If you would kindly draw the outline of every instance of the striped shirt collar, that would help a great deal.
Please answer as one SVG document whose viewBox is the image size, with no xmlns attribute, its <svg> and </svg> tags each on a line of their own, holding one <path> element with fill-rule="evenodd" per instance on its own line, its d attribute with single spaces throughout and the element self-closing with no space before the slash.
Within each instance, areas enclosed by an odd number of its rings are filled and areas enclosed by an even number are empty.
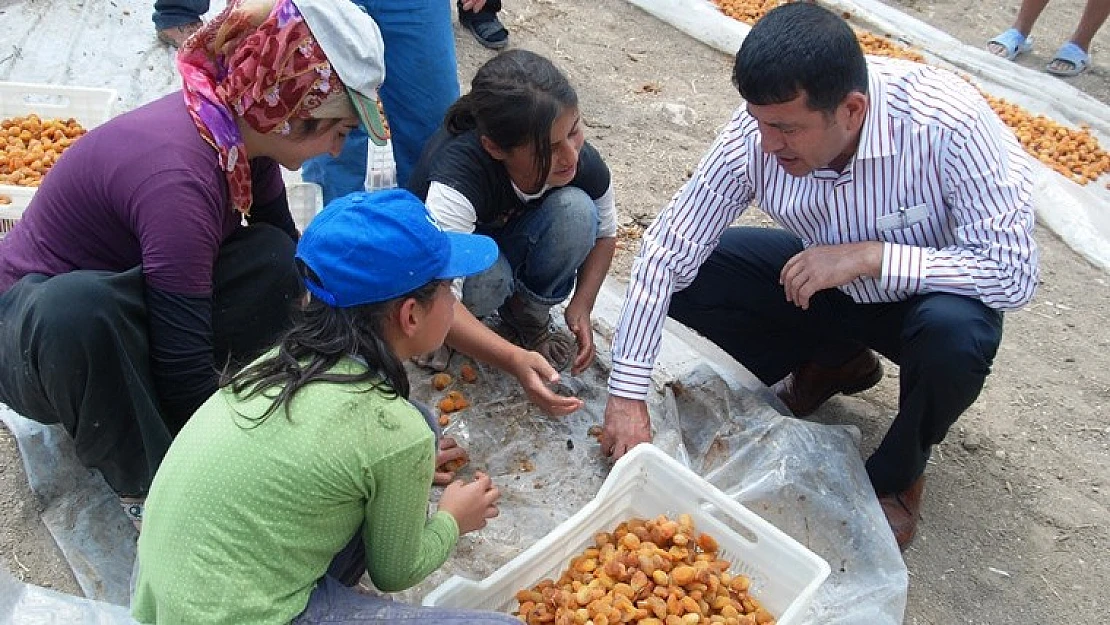
<svg viewBox="0 0 1110 625">
<path fill-rule="evenodd" d="M 860 142 L 853 160 L 880 158 L 891 156 L 897 152 L 892 136 L 892 123 L 890 118 L 886 83 L 882 76 L 882 64 L 869 59 L 868 67 L 869 97 L 870 104 L 861 131 Z"/>
<path fill-rule="evenodd" d="M 842 173 L 827 167 L 814 170 L 811 174 L 817 180 L 844 182 L 852 179 L 852 171 L 856 161 L 882 158 L 894 155 L 897 151 L 892 135 L 892 124 L 889 113 L 888 96 L 885 82 L 873 61 L 869 59 L 868 67 L 869 97 L 868 109 L 860 133 L 860 139 L 855 153 L 845 166 Z"/>
</svg>

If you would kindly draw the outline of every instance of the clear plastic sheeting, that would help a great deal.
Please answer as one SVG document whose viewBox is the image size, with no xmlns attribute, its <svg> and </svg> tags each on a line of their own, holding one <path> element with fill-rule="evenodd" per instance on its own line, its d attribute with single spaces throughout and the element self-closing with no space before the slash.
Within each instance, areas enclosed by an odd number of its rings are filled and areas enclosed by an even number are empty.
<svg viewBox="0 0 1110 625">
<path fill-rule="evenodd" d="M 666 321 L 662 352 L 653 376 L 654 393 L 649 399 L 656 445 L 703 476 L 716 487 L 813 550 L 830 564 L 833 572 L 816 596 L 805 623 L 834 625 L 902 623 L 909 577 L 863 467 L 856 428 L 809 423 L 780 415 L 778 399 L 749 372 L 712 344 L 674 321 Z M 602 422 L 605 403 L 609 343 L 624 291 L 609 281 L 603 286 L 594 314 L 602 363 L 568 384 L 580 388 L 587 407 L 561 420 L 542 416 L 526 403 L 510 399 L 519 395 L 509 380 L 485 383 L 491 373 L 482 369 L 481 386 L 471 393 L 480 407 L 484 399 L 504 405 L 502 414 L 471 409 L 456 416 L 446 430 L 472 452 L 472 466 L 490 473 L 503 491 L 502 516 L 473 538 L 463 537 L 457 555 L 422 584 L 404 595 L 415 601 L 454 574 L 476 579 L 484 578 L 593 498 L 610 466 L 587 429 Z M 433 400 L 444 394 L 418 382 L 413 391 Z M 528 463 L 519 461 L 521 449 L 535 450 Z"/>
<path fill-rule="evenodd" d="M 851 427 L 813 424 L 780 415 L 773 395 L 749 373 L 708 342 L 669 320 L 649 402 L 658 447 L 704 476 L 718 488 L 824 557 L 833 573 L 819 591 L 806 620 L 807 624 L 902 623 L 909 577 L 868 481 L 858 449 L 858 433 Z M 489 473 L 502 490 L 501 515 L 480 532 L 463 537 L 454 555 L 438 572 L 397 598 L 415 603 L 454 573 L 474 579 L 486 577 L 593 499 L 610 467 L 589 428 L 602 422 L 606 398 L 608 345 L 623 293 L 607 281 L 599 297 L 595 316 L 600 362 L 581 376 L 565 378 L 563 391 L 575 393 L 587 403 L 583 410 L 562 418 L 545 417 L 527 402 L 513 379 L 480 365 L 476 384 L 458 380 L 458 370 L 466 359 L 456 354 L 448 369 L 457 379 L 443 392 L 433 389 L 428 372 L 411 369 L 414 399 L 433 405 L 450 390 L 461 390 L 473 405 L 453 415 L 445 431 L 469 451 L 471 460 L 460 472 L 464 478 L 479 470 Z M 73 509 L 65 518 L 86 520 L 53 530 L 59 543 L 82 545 L 80 554 L 62 548 L 74 569 L 88 566 L 113 594 L 82 582 L 84 591 L 104 604 L 31 587 L 0 573 L 0 606 L 9 612 L 7 623 L 127 623 L 125 611 L 114 605 L 131 574 L 134 533 L 110 530 L 125 522 L 106 483 L 77 464 L 67 437 L 39 433 L 8 413 L 24 457 L 33 488 L 50 508 Z M 41 620 L 50 613 L 43 605 L 59 611 L 64 620 Z"/>
<path fill-rule="evenodd" d="M 43 425 L 25 418 L 0 404 L 0 418 L 16 438 L 31 489 L 43 503 L 42 519 L 71 568 L 78 583 L 86 597 L 126 606 L 130 593 L 130 574 L 135 555 L 136 531 L 120 506 L 119 499 L 106 484 L 98 471 L 86 469 L 77 458 L 72 441 L 61 427 Z"/>
<path fill-rule="evenodd" d="M 24 625 L 130 625 L 136 622 L 130 618 L 127 608 L 64 594 L 59 592 L 19 582 L 7 571 L 0 567 L 0 623 Z"/>
</svg>

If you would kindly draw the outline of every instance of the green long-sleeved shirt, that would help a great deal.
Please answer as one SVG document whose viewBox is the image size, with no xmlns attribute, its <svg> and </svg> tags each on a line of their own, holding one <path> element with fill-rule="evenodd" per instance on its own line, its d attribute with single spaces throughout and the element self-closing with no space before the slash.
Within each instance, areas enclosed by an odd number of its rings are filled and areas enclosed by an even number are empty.
<svg viewBox="0 0 1110 625">
<path fill-rule="evenodd" d="M 242 402 L 225 389 L 214 394 L 197 412 L 179 434 L 159 468 L 146 503 L 144 522 L 138 545 L 140 571 L 132 606 L 132 615 L 143 623 L 286 624 L 302 612 L 317 581 L 364 521 L 369 576 L 381 591 L 396 591 L 413 586 L 445 562 L 458 538 L 457 522 L 446 512 L 426 516 L 435 458 L 434 436 L 418 410 L 405 400 L 342 385 L 319 383 L 303 388 L 291 402 L 291 420 L 280 410 L 255 427 L 241 415 L 260 415 L 270 403 L 261 397 Z M 335 369 L 355 372 L 363 365 L 347 360 Z"/>
</svg>

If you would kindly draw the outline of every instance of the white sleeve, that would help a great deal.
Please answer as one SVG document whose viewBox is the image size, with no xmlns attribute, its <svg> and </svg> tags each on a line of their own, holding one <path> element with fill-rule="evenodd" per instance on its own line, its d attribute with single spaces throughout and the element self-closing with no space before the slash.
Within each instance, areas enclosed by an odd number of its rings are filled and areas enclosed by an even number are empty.
<svg viewBox="0 0 1110 625">
<path fill-rule="evenodd" d="M 651 388 L 651 376 L 662 345 L 663 327 L 673 292 L 687 287 L 692 283 L 702 265 L 716 247 L 723 232 L 748 206 L 754 195 L 748 172 L 754 124 L 749 124 L 745 108 L 741 105 L 729 124 L 718 136 L 690 178 L 644 233 L 640 250 L 633 264 L 626 295 L 611 343 L 611 368 L 608 386 L 610 394 L 631 399 L 645 399 Z"/>
<path fill-rule="evenodd" d="M 443 230 L 456 232 L 469 233 L 474 232 L 477 219 L 476 210 L 469 200 L 459 191 L 447 185 L 433 181 L 430 185 L 425 203 L 431 213 Z"/>
<path fill-rule="evenodd" d="M 614 190 L 611 182 L 604 195 L 594 201 L 598 209 L 599 221 L 598 238 L 602 238 L 615 237 L 617 233 L 617 220 Z"/>
<path fill-rule="evenodd" d="M 467 233 L 474 233 L 477 217 L 476 210 L 468 199 L 459 191 L 447 185 L 433 181 L 430 185 L 425 204 L 442 229 L 448 231 Z M 458 300 L 462 301 L 464 278 L 459 278 L 452 281 L 451 289 Z"/>
</svg>

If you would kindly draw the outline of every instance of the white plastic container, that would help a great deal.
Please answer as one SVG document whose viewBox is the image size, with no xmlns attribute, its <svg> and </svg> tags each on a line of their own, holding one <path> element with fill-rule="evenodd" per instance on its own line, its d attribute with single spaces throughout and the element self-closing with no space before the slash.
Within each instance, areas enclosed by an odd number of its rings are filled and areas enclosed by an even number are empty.
<svg viewBox="0 0 1110 625">
<path fill-rule="evenodd" d="M 323 196 L 322 189 L 319 184 L 308 182 L 286 182 L 287 201 L 296 226 L 302 233 L 312 220 L 323 208 Z"/>
<path fill-rule="evenodd" d="M 371 141 L 367 141 L 368 148 L 366 177 L 364 183 L 365 191 L 375 191 L 396 188 L 398 185 L 396 165 L 393 155 L 393 142 L 388 140 L 385 146 L 378 146 Z"/>
<path fill-rule="evenodd" d="M 475 609 L 490 609 L 508 613 L 516 609 L 515 593 L 548 578 L 557 579 L 573 557 L 592 545 L 595 532 L 614 530 L 619 523 L 633 517 L 651 518 L 663 513 L 673 518 L 685 512 L 694 517 L 696 531 L 708 533 L 718 541 L 720 558 L 732 562 L 731 572 L 748 575 L 752 581 L 751 594 L 777 618 L 778 625 L 793 625 L 800 623 L 815 593 L 831 571 L 825 560 L 735 501 L 651 444 L 640 444 L 617 462 L 594 499 L 553 531 L 485 579 L 475 582 L 455 575 L 424 597 L 423 605 Z"/>
<path fill-rule="evenodd" d="M 108 89 L 7 82 L 0 82 L 0 119 L 36 114 L 42 118 L 75 119 L 87 130 L 103 123 L 111 118 L 113 104 L 116 98 L 116 90 Z M 0 196 L 5 196 L 11 203 L 0 205 L 0 237 L 7 233 L 20 217 L 36 191 L 36 187 L 29 187 L 0 184 Z"/>
</svg>

